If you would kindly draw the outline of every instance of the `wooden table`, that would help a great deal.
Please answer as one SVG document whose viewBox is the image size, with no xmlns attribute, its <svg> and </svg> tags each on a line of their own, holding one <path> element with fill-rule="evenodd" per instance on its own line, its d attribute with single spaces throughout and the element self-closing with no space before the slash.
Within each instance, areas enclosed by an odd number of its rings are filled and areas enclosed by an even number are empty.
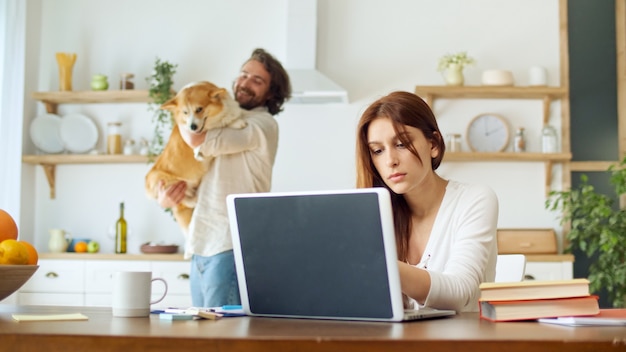
<svg viewBox="0 0 626 352">
<path fill-rule="evenodd" d="M 113 318 L 109 308 L 76 307 L 18 306 L 0 304 L 0 351 L 42 351 L 46 352 L 65 351 L 192 351 L 318 351 L 423 351 L 427 352 L 450 351 L 481 351 L 532 352 L 565 350 L 570 351 L 626 351 L 626 327 L 568 327 L 528 322 L 493 323 L 479 319 L 477 313 L 464 313 L 453 317 L 405 323 L 352 322 L 342 321 L 248 317 L 225 318 L 217 321 L 204 320 L 196 321 L 164 321 L 153 315 L 149 318 Z M 17 313 L 43 314 L 81 312 L 89 317 L 88 321 L 15 322 L 10 314 Z"/>
</svg>

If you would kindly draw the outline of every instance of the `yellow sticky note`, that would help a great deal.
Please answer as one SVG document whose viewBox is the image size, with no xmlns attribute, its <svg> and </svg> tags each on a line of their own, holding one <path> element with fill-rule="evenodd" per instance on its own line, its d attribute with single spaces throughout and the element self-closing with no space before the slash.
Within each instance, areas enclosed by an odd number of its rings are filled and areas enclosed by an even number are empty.
<svg viewBox="0 0 626 352">
<path fill-rule="evenodd" d="M 12 316 L 14 320 L 19 321 L 61 321 L 66 320 L 64 321 L 73 320 L 88 320 L 88 317 L 80 313 L 73 313 L 69 314 L 13 314 Z"/>
</svg>

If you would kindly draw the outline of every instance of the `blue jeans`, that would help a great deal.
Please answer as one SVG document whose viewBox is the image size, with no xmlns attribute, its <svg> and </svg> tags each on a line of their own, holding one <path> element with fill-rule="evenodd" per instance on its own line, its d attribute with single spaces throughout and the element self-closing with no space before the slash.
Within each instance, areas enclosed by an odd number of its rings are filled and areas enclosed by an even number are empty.
<svg viewBox="0 0 626 352">
<path fill-rule="evenodd" d="M 233 251 L 231 250 L 208 257 L 193 255 L 191 261 L 190 284 L 192 303 L 194 307 L 215 307 L 225 305 L 237 305 L 241 304 L 235 268 Z"/>
</svg>

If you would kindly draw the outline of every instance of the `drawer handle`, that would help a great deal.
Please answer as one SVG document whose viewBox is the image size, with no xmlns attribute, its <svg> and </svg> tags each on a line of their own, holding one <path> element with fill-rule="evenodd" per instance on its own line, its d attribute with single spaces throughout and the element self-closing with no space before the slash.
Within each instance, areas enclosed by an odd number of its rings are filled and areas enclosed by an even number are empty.
<svg viewBox="0 0 626 352">
<path fill-rule="evenodd" d="M 520 247 L 527 248 L 532 247 L 532 243 L 526 242 L 522 242 L 521 244 L 520 242 Z"/>
<path fill-rule="evenodd" d="M 527 274 L 525 275 L 524 276 L 524 280 L 535 280 L 535 277 L 533 275 Z"/>
<path fill-rule="evenodd" d="M 187 280 L 189 279 L 189 275 L 185 273 L 178 275 L 177 279 L 183 280 Z"/>
<path fill-rule="evenodd" d="M 57 273 L 53 272 L 48 272 L 45 276 L 45 277 L 50 278 L 57 278 L 59 275 Z"/>
</svg>

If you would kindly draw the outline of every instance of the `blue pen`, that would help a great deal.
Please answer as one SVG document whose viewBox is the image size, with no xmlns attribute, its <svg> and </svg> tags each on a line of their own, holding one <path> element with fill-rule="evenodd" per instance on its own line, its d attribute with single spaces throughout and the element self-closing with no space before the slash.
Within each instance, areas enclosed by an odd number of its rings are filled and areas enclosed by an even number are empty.
<svg viewBox="0 0 626 352">
<path fill-rule="evenodd" d="M 242 305 L 225 305 L 221 307 L 224 310 L 238 310 L 242 309 Z"/>
</svg>

